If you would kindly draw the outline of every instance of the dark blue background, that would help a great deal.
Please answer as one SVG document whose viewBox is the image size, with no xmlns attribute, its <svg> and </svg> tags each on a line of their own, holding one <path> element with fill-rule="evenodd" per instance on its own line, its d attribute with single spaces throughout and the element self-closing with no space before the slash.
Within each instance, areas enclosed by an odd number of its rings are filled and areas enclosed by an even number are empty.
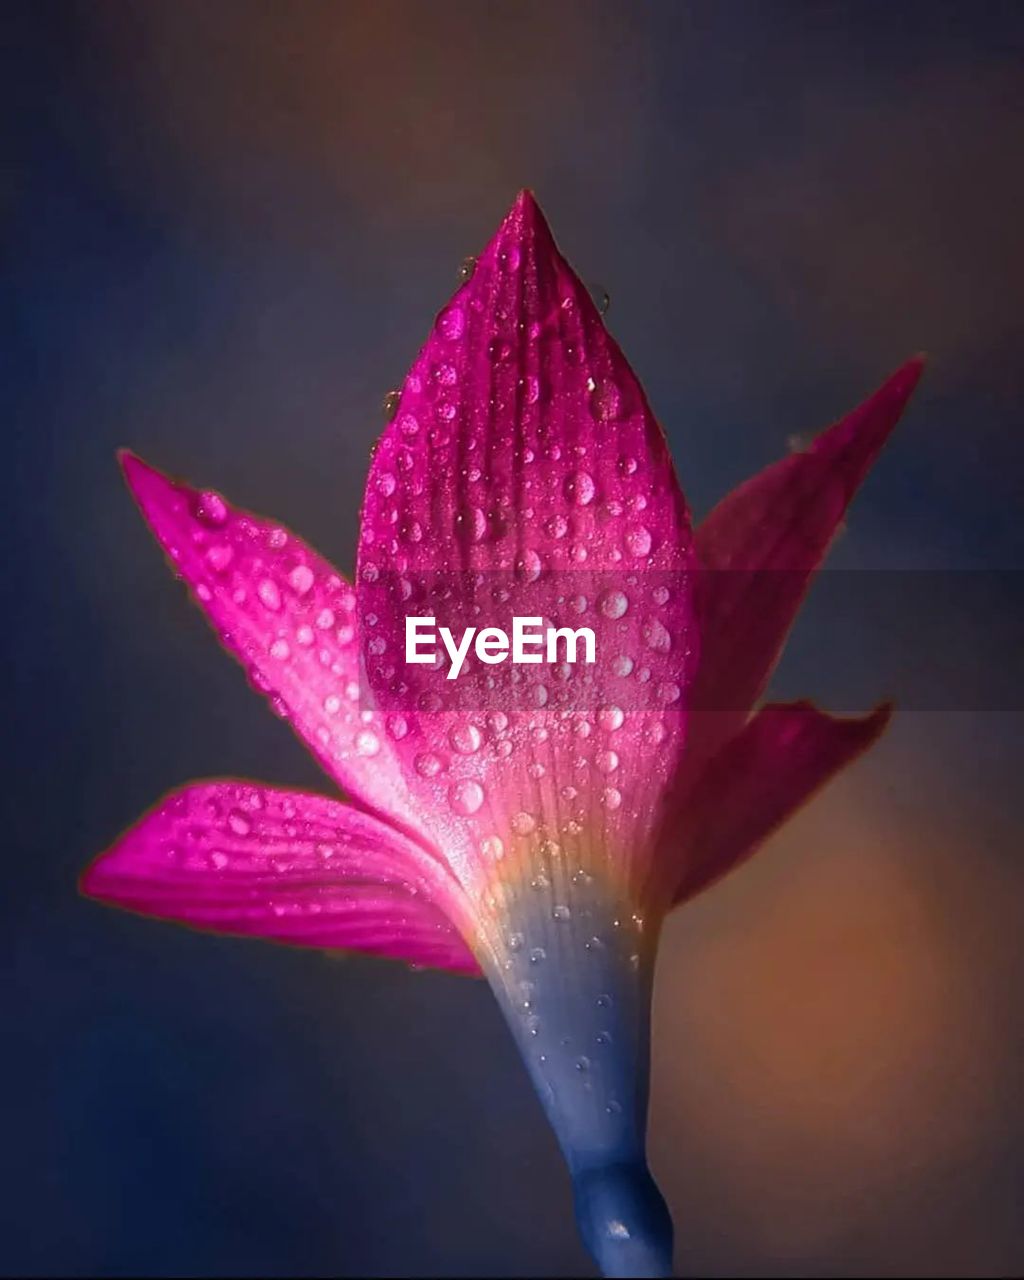
<svg viewBox="0 0 1024 1280">
<path fill-rule="evenodd" d="M 723 4 L 107 3 L 10 3 L 3 11 L 5 155 L 0 193 L 7 275 L 4 335 L 6 776 L 0 1270 L 39 1273 L 571 1274 L 588 1267 L 572 1227 L 567 1177 L 486 987 L 472 982 L 187 932 L 101 909 L 76 897 L 77 871 L 164 791 L 194 776 L 231 773 L 319 789 L 326 779 L 242 680 L 173 583 L 119 480 L 116 445 L 282 520 L 350 570 L 363 477 L 384 393 L 399 381 L 467 255 L 482 247 L 519 186 L 534 187 L 569 258 L 613 297 L 609 322 L 648 387 L 697 515 L 733 484 L 851 406 L 911 352 L 933 354 L 926 381 L 855 509 L 831 563 L 847 569 L 929 571 L 922 622 L 876 609 L 863 636 L 835 624 L 835 589 L 811 599 L 776 688 L 862 709 L 877 651 L 892 660 L 876 692 L 901 697 L 899 671 L 933 673 L 879 747 L 778 836 L 760 859 L 669 924 L 656 995 L 652 1157 L 676 1216 L 681 1270 L 698 1274 L 1010 1274 L 1024 1269 L 1020 1000 L 1019 597 L 1012 572 L 1021 569 L 1024 12 L 1018 4 Z"/>
</svg>

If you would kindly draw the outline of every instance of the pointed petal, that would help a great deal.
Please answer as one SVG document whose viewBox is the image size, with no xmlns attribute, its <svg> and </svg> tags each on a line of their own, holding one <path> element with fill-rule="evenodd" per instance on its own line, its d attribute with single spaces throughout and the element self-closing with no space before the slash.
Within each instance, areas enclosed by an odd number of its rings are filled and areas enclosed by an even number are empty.
<svg viewBox="0 0 1024 1280">
<path fill-rule="evenodd" d="M 476 974 L 477 963 L 451 920 L 460 911 L 461 891 L 436 861 L 413 841 L 378 820 L 328 798 L 231 780 L 192 784 L 164 799 L 89 867 L 82 876 L 83 893 L 108 903 L 200 928 L 321 948 L 345 948 L 398 958 L 414 964 Z"/>
<path fill-rule="evenodd" d="M 287 718 L 338 785 L 372 809 L 392 817 L 409 830 L 420 831 L 391 748 L 362 696 L 355 594 L 341 574 L 302 541 L 276 523 L 230 506 L 220 495 L 175 482 L 128 452 L 120 456 L 126 480 L 146 520 L 227 649 L 241 662 L 254 686 L 267 695 L 276 712 Z"/>
<path fill-rule="evenodd" d="M 722 741 L 738 729 L 764 689 L 815 569 L 819 566 L 853 496 L 899 418 L 923 370 L 923 358 L 910 359 L 863 404 L 819 436 L 806 451 L 781 459 L 734 490 L 717 505 L 697 530 L 697 548 L 704 569 L 701 594 L 702 663 L 693 704 L 706 714 L 709 745 Z"/>
<path fill-rule="evenodd" d="M 439 316 L 401 391 L 400 401 L 373 460 L 362 514 L 358 590 L 367 677 L 380 707 L 401 717 L 400 753 L 409 785 L 436 839 L 466 879 L 475 876 L 481 844 L 512 853 L 505 870 L 546 843 L 559 842 L 567 863 L 620 863 L 645 857 L 658 796 L 682 748 L 687 688 L 695 662 L 689 517 L 662 434 L 638 382 L 578 278 L 559 253 L 534 199 L 524 191 L 477 262 L 472 276 Z M 510 629 L 513 616 L 543 618 L 558 627 L 592 628 L 597 663 L 572 667 L 487 665 L 471 657 L 455 682 L 446 680 L 447 668 L 405 662 L 405 625 L 409 615 L 434 616 L 458 638 L 468 626 Z"/>
<path fill-rule="evenodd" d="M 666 834 L 666 856 L 675 858 L 682 871 L 675 902 L 687 900 L 748 858 L 769 835 L 809 799 L 814 792 L 875 742 L 889 722 L 892 707 L 884 705 L 861 718 L 835 718 L 806 702 L 767 705 L 707 764 Z"/>
</svg>

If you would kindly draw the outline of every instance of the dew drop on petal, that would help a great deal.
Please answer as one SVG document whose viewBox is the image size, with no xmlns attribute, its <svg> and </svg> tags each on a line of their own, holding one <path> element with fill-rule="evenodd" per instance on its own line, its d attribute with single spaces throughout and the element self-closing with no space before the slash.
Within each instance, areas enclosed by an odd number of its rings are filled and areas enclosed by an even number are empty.
<svg viewBox="0 0 1024 1280">
<path fill-rule="evenodd" d="M 625 543 L 626 549 L 631 555 L 639 557 L 647 556 L 651 552 L 652 538 L 648 529 L 640 524 L 627 530 L 625 536 Z"/>
<path fill-rule="evenodd" d="M 484 802 L 484 791 L 480 783 L 472 779 L 463 779 L 453 785 L 449 791 L 449 802 L 454 812 L 467 817 L 478 811 Z"/>
<path fill-rule="evenodd" d="M 405 717 L 399 714 L 395 714 L 388 717 L 386 724 L 387 731 L 394 740 L 400 740 L 406 736 L 409 730 L 408 722 Z"/>
<path fill-rule="evenodd" d="M 275 611 L 279 610 L 281 605 L 280 591 L 273 579 L 265 578 L 258 584 L 257 594 L 261 602 L 268 610 Z"/>
<path fill-rule="evenodd" d="M 667 653 L 671 648 L 671 637 L 666 627 L 658 619 L 650 619 L 644 623 L 642 630 L 643 639 L 648 648 L 658 653 Z"/>
<path fill-rule="evenodd" d="M 536 821 L 533 815 L 525 811 L 520 811 L 512 818 L 511 823 L 513 831 L 519 835 L 528 835 L 535 829 Z"/>
<path fill-rule="evenodd" d="M 396 390 L 391 390 L 383 398 L 381 407 L 386 420 L 390 421 L 397 410 L 401 397 L 400 391 Z"/>
<path fill-rule="evenodd" d="M 495 860 L 500 860 L 504 855 L 504 842 L 496 835 L 485 837 L 481 843 L 481 850 L 484 855 Z"/>
<path fill-rule="evenodd" d="M 289 582 L 293 590 L 300 595 L 305 595 L 312 588 L 314 581 L 314 574 L 307 564 L 299 564 L 294 567 L 289 575 Z"/>
<path fill-rule="evenodd" d="M 614 731 L 620 728 L 624 721 L 624 714 L 621 708 L 614 704 L 609 704 L 600 708 L 597 715 L 597 721 L 600 728 L 606 731 Z"/>
<path fill-rule="evenodd" d="M 355 741 L 355 748 L 358 756 L 371 757 L 377 754 L 380 749 L 380 742 L 375 732 L 365 729 L 356 734 Z"/>
<path fill-rule="evenodd" d="M 471 722 L 453 726 L 449 733 L 449 740 L 453 748 L 461 754 L 470 755 L 478 751 L 482 743 L 482 734 L 478 727 Z"/>
<path fill-rule="evenodd" d="M 270 656 L 275 659 L 280 661 L 284 661 L 288 659 L 290 655 L 290 648 L 286 640 L 282 638 L 278 638 L 271 643 L 269 650 Z"/>
<path fill-rule="evenodd" d="M 620 413 L 622 398 L 620 390 L 616 383 L 610 379 L 601 379 L 596 384 L 591 393 L 590 408 L 595 419 L 602 422 L 608 422 L 618 417 Z"/>
<path fill-rule="evenodd" d="M 540 555 L 534 550 L 526 549 L 516 563 L 516 573 L 519 580 L 525 583 L 535 582 L 540 576 L 543 568 Z"/>
<path fill-rule="evenodd" d="M 595 758 L 595 764 L 598 770 L 605 774 L 609 774 L 613 772 L 618 768 L 619 762 L 619 755 L 612 750 L 600 751 Z"/>
<path fill-rule="evenodd" d="M 200 493 L 196 496 L 193 506 L 193 514 L 196 519 L 207 526 L 216 528 L 221 526 L 226 522 L 228 515 L 228 509 L 224 500 L 217 492 L 207 490 Z"/>
<path fill-rule="evenodd" d="M 624 592 L 614 588 L 603 593 L 598 601 L 598 607 L 601 613 L 606 617 L 613 620 L 620 618 L 628 611 L 628 598 Z"/>
<path fill-rule="evenodd" d="M 234 552 L 232 547 L 225 543 L 216 543 L 207 548 L 206 557 L 207 562 L 215 572 L 220 573 L 225 572 L 234 559 Z"/>
<path fill-rule="evenodd" d="M 561 922 L 567 922 L 571 917 L 571 910 L 567 905 L 561 904 L 556 904 L 552 910 L 552 915 L 555 920 Z"/>
<path fill-rule="evenodd" d="M 568 476 L 565 483 L 565 493 L 568 500 L 578 506 L 587 506 L 593 501 L 596 491 L 596 486 L 593 478 L 587 471 L 577 471 Z"/>
<path fill-rule="evenodd" d="M 235 835 L 242 836 L 246 836 L 250 834 L 251 830 L 251 821 L 240 809 L 234 809 L 229 812 L 227 820 L 229 828 Z"/>
<path fill-rule="evenodd" d="M 442 770 L 442 760 L 434 753 L 427 752 L 419 754 L 415 757 L 414 765 L 418 773 L 425 778 L 435 777 Z"/>
<path fill-rule="evenodd" d="M 605 808 L 613 811 L 619 808 L 622 802 L 622 797 L 620 792 L 614 787 L 609 787 L 604 789 L 601 796 L 601 801 Z"/>
</svg>

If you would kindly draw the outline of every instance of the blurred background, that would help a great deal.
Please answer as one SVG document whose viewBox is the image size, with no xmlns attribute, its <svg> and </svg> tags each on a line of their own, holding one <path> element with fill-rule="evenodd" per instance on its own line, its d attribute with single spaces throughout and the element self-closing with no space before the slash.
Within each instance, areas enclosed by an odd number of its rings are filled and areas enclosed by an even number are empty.
<svg viewBox="0 0 1024 1280">
<path fill-rule="evenodd" d="M 679 1271 L 708 1276 L 999 1276 L 1024 1272 L 1024 1075 L 1021 745 L 1021 477 L 1024 472 L 1024 9 L 1018 4 L 491 3 L 21 2 L 4 6 L 4 408 L 6 759 L 0 1272 L 46 1274 L 589 1274 L 573 1225 L 567 1176 L 492 999 L 481 983 L 199 934 L 105 910 L 75 895 L 80 868 L 165 791 L 193 777 L 231 773 L 317 789 L 328 781 L 246 684 L 172 580 L 119 479 L 116 445 L 285 522 L 350 571 L 363 479 L 385 392 L 399 382 L 468 255 L 481 249 L 520 186 L 534 187 L 564 249 L 584 278 L 611 295 L 610 325 L 645 383 L 698 518 L 731 486 L 852 406 L 914 350 L 932 353 L 927 377 L 861 496 L 780 669 L 772 692 L 854 711 L 892 695 L 902 708 L 885 740 L 776 836 L 757 860 L 669 921 L 655 1006 L 651 1158 L 676 1216 Z"/>
</svg>

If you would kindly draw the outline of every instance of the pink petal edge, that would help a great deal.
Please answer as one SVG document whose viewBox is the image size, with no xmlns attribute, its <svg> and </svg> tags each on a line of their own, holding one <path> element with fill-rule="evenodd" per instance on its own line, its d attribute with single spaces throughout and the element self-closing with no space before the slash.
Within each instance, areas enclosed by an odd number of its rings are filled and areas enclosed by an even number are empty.
<svg viewBox="0 0 1024 1280">
<path fill-rule="evenodd" d="M 765 705 L 706 765 L 665 834 L 665 853 L 681 871 L 674 904 L 688 900 L 749 858 L 769 835 L 809 800 L 817 790 L 871 746 L 887 727 L 893 708 L 885 703 L 863 717 L 833 717 L 807 702 Z"/>
<path fill-rule="evenodd" d="M 124 908 L 199 928 L 318 948 L 341 948 L 396 958 L 412 964 L 477 975 L 480 967 L 451 920 L 465 914 L 461 892 L 449 875 L 419 845 L 372 816 L 322 796 L 275 789 L 239 780 L 214 780 L 190 784 L 164 798 L 83 872 L 80 886 L 86 895 Z"/>
<path fill-rule="evenodd" d="M 174 481 L 130 452 L 118 454 L 126 481 L 148 524 L 227 649 L 243 664 L 251 683 L 268 697 L 274 710 L 288 720 L 326 770 L 344 790 L 370 808 L 415 833 L 422 833 L 391 747 L 364 695 L 361 681 L 355 592 L 341 574 L 304 542 L 277 523 L 230 505 L 221 495 Z"/>
<path fill-rule="evenodd" d="M 905 362 L 866 402 L 819 435 L 807 450 L 783 458 L 731 491 L 696 529 L 697 547 L 703 569 L 700 597 L 702 661 L 693 696 L 697 723 L 689 754 L 706 755 L 740 728 L 763 691 L 813 575 L 822 560 L 852 498 L 901 415 L 924 369 L 923 355 Z"/>
</svg>

